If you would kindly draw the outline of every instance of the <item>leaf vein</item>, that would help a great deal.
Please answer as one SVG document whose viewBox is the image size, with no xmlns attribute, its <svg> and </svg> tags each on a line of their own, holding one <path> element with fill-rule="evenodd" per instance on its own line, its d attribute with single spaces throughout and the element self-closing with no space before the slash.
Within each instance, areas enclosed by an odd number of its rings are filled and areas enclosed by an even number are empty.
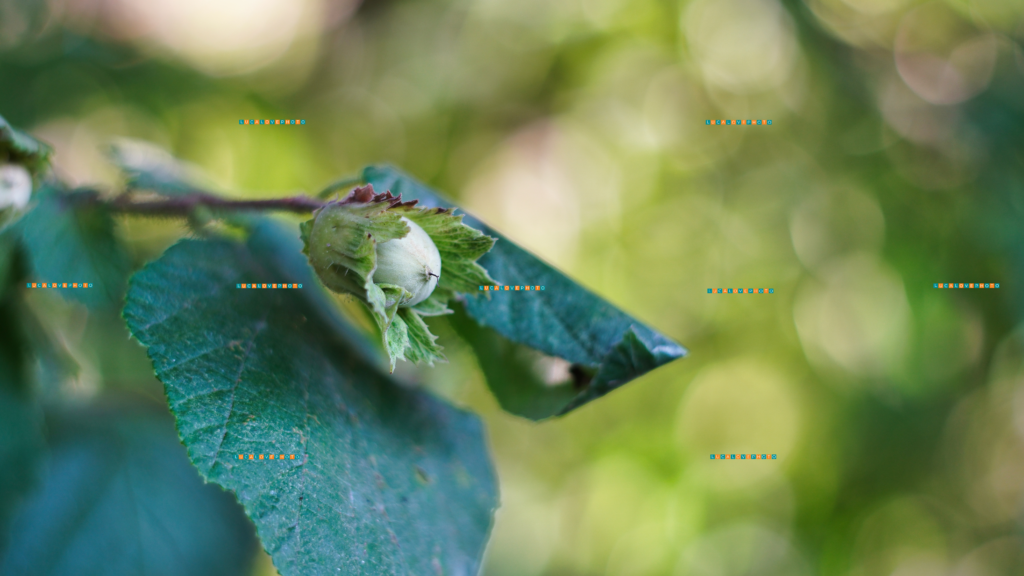
<svg viewBox="0 0 1024 576">
<path fill-rule="evenodd" d="M 255 344 L 256 339 L 262 330 L 266 328 L 266 314 L 256 325 L 256 328 L 249 342 L 244 355 L 241 361 L 237 375 L 231 389 L 231 396 L 229 406 L 229 411 L 224 424 L 224 431 L 221 437 L 216 450 L 213 455 L 213 461 L 210 466 L 210 470 L 218 463 L 224 441 L 227 435 L 231 419 L 233 415 L 237 390 L 240 383 L 247 362 Z"/>
</svg>

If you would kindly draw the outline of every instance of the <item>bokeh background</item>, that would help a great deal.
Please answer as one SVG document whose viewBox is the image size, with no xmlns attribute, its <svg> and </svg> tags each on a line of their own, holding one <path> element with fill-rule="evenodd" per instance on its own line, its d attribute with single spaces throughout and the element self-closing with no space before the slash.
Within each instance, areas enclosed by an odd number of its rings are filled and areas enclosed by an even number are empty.
<svg viewBox="0 0 1024 576">
<path fill-rule="evenodd" d="M 1024 111 L 1024 3 L 1014 0 L 197 0 L 0 0 L 0 115 L 54 146 L 59 177 L 116 190 L 121 183 L 103 153 L 111 138 L 145 139 L 200 167 L 212 188 L 235 196 L 270 197 L 317 189 L 372 162 L 392 162 L 446 193 L 476 215 L 626 311 L 689 347 L 691 354 L 562 419 L 535 425 L 500 411 L 468 349 L 445 325 L 436 326 L 452 362 L 433 370 L 401 373 L 484 415 L 503 493 L 483 572 L 487 576 L 569 575 L 670 576 L 795 575 L 991 576 L 1024 573 Z M 36 293 L 28 296 L 59 353 L 36 366 L 54 402 L 85 402 L 113 394 L 163 400 L 142 348 L 130 340 L 116 311 L 92 314 Z M 140 265 L 188 231 L 174 222 L 131 218 L 120 222 Z M 710 462 L 709 453 L 776 453 L 777 461 Z M 241 118 L 302 118 L 305 126 L 238 126 Z M 999 290 L 935 290 L 935 282 L 999 282 Z M 775 288 L 774 295 L 707 295 L 708 287 Z M 773 120 L 771 127 L 706 127 L 716 118 Z M 253 575 L 275 574 L 265 553 L 254 556 Z M 555 378 L 563 366 L 538 363 Z"/>
</svg>

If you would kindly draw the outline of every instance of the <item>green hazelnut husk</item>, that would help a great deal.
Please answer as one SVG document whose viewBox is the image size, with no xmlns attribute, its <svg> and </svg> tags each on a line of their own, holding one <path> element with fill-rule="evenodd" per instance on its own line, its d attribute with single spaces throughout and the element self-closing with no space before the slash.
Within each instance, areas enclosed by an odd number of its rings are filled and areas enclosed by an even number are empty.
<svg viewBox="0 0 1024 576">
<path fill-rule="evenodd" d="M 300 225 L 310 263 L 323 284 L 334 292 L 353 295 L 367 305 L 381 332 L 392 370 L 398 358 L 430 364 L 445 359 L 422 317 L 452 313 L 447 303 L 459 293 L 475 293 L 479 285 L 494 282 L 476 261 L 494 245 L 494 239 L 465 224 L 462 216 L 447 208 L 420 208 L 389 193 L 375 194 L 371 185 L 354 190 L 343 199 L 326 204 L 315 212 L 312 219 Z"/>
</svg>

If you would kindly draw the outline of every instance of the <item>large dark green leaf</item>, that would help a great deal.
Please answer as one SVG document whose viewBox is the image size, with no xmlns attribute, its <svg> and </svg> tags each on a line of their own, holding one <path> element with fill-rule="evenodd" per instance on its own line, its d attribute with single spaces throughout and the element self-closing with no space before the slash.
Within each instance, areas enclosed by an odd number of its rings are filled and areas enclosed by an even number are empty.
<svg viewBox="0 0 1024 576">
<path fill-rule="evenodd" d="M 272 267 L 259 251 L 225 241 L 182 241 L 132 278 L 124 315 L 132 332 L 145 346 L 165 387 L 181 438 L 203 476 L 235 493 L 256 525 L 263 543 L 282 575 L 339 574 L 475 574 L 497 504 L 495 480 L 479 419 L 418 391 L 403 389 L 338 341 L 298 290 L 237 290 L 238 282 L 272 281 Z"/>
<path fill-rule="evenodd" d="M 256 547 L 251 526 L 229 494 L 204 482 L 189 464 L 164 412 L 126 414 L 107 409 L 88 414 L 57 415 L 47 418 L 49 450 L 41 484 L 23 504 L 13 522 L 9 545 L 0 558 L 0 575 L 77 575 L 218 576 L 245 575 Z"/>
<path fill-rule="evenodd" d="M 0 553 L 4 548 L 11 515 L 27 489 L 32 486 L 36 476 L 36 465 L 42 445 L 41 414 L 30 390 L 26 360 L 28 353 L 19 319 L 19 309 L 25 305 L 17 300 L 17 292 L 12 291 L 0 301 Z"/>
<path fill-rule="evenodd" d="M 363 360 L 373 365 L 383 367 L 387 365 L 381 351 L 372 345 L 368 339 L 370 335 L 357 329 L 339 313 L 339 308 L 326 291 L 320 288 L 306 259 L 300 256 L 304 245 L 294 225 L 283 225 L 269 218 L 252 218 L 247 227 L 251 231 L 248 243 L 249 248 L 259 256 L 262 265 L 267 268 L 269 276 L 280 282 L 300 284 L 304 288 L 299 292 L 318 320 L 329 329 L 319 335 L 323 338 L 335 338 L 336 344 L 360 355 Z"/>
<path fill-rule="evenodd" d="M 469 317 L 511 342 L 507 344 L 487 335 L 490 350 L 513 350 L 513 343 L 519 343 L 547 355 L 562 358 L 576 365 L 578 374 L 589 374 L 575 379 L 575 389 L 569 395 L 564 388 L 539 386 L 533 381 L 524 381 L 521 387 L 514 386 L 507 379 L 516 369 L 502 371 L 497 378 L 488 375 L 488 383 L 505 409 L 528 418 L 539 419 L 566 413 L 666 363 L 686 355 L 686 350 L 675 342 L 641 323 L 579 285 L 563 274 L 472 217 L 466 216 L 465 223 L 499 239 L 493 249 L 478 261 L 500 284 L 545 286 L 545 290 L 538 292 L 463 293 Z M 379 191 L 390 191 L 406 200 L 415 199 L 427 207 L 452 207 L 439 194 L 393 167 L 367 167 L 363 173 L 364 180 Z M 496 358 L 511 362 L 515 354 L 501 353 L 481 359 Z M 472 342 L 480 336 L 463 331 L 463 335 Z"/>
<path fill-rule="evenodd" d="M 108 210 L 101 205 L 90 201 L 92 192 L 66 192 L 47 186 L 35 193 L 36 206 L 17 223 L 33 269 L 33 281 L 41 283 L 91 283 L 89 288 L 57 288 L 65 298 L 76 300 L 91 306 L 113 303 L 121 299 L 130 265 L 127 257 L 114 232 L 114 221 Z"/>
<path fill-rule="evenodd" d="M 584 380 L 550 384 L 544 381 L 536 366 L 541 354 L 526 346 L 508 340 L 495 331 L 480 325 L 467 314 L 463 305 L 455 305 L 453 315 L 446 317 L 457 333 L 470 345 L 477 357 L 480 368 L 499 403 L 507 411 L 530 419 L 541 420 L 557 413 L 574 399 L 585 384 Z"/>
</svg>

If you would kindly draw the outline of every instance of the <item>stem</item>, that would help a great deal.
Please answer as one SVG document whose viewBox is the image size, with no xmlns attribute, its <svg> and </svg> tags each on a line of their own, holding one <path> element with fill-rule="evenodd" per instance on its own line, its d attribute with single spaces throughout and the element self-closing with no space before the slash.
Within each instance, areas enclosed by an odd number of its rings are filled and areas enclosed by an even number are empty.
<svg viewBox="0 0 1024 576">
<path fill-rule="evenodd" d="M 258 211 L 273 210 L 301 213 L 311 212 L 323 206 L 323 201 L 304 196 L 259 200 L 231 200 L 203 193 L 194 193 L 187 195 L 163 200 L 132 202 L 130 196 L 122 195 L 106 203 L 107 207 L 117 212 L 135 214 L 165 216 L 187 216 L 200 206 L 215 210 L 224 210 L 237 211 L 254 210 Z"/>
</svg>

